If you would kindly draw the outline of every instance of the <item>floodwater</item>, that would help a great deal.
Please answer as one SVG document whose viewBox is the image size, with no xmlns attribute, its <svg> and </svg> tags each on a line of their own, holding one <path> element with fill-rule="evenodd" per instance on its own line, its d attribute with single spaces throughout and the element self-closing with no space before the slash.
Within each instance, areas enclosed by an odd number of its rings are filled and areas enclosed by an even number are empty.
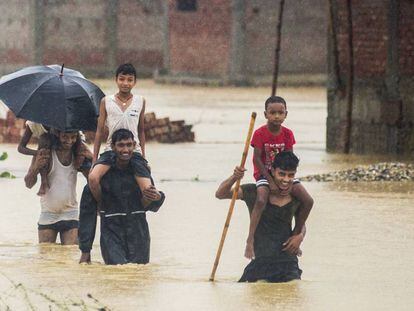
<svg viewBox="0 0 414 311">
<path fill-rule="evenodd" d="M 112 310 L 388 310 L 414 310 L 414 203 L 413 183 L 304 183 L 316 203 L 307 223 L 308 233 L 302 246 L 303 254 L 299 263 L 303 271 L 303 280 L 284 284 L 240 284 L 236 283 L 248 261 L 243 256 L 249 221 L 247 210 L 242 202 L 236 205 L 214 284 L 208 281 L 230 201 L 219 201 L 214 198 L 214 192 L 220 181 L 230 175 L 234 167 L 240 160 L 251 112 L 258 111 L 256 127 L 264 123 L 263 103 L 269 92 L 267 88 L 211 88 L 156 85 L 147 80 L 137 86 L 148 102 L 147 111 L 155 111 L 158 117 L 169 116 L 172 120 L 183 119 L 194 126 L 197 143 L 168 144 L 148 143 L 147 153 L 158 187 L 167 193 L 167 201 L 157 214 L 148 214 L 152 240 L 151 249 L 151 264 L 145 265 L 105 266 L 100 255 L 99 241 L 97 237 L 92 254 L 93 265 L 78 265 L 79 252 L 77 247 L 64 247 L 56 245 L 38 245 L 36 224 L 39 212 L 39 200 L 36 194 L 37 186 L 30 190 L 26 189 L 22 180 L 31 158 L 17 154 L 15 145 L 0 145 L 0 151 L 8 151 L 10 158 L 0 162 L 0 171 L 9 170 L 18 178 L 0 180 L 1 213 L 0 224 L 0 310 L 22 310 L 67 309 L 71 310 L 94 309 L 105 306 Z M 285 124 L 294 130 L 297 142 L 295 152 L 302 158 L 298 175 L 326 172 L 384 160 L 395 160 L 387 157 L 346 156 L 327 154 L 324 149 L 325 141 L 326 97 L 323 89 L 285 89 L 279 91 L 287 99 L 289 114 Z M 245 182 L 252 182 L 251 154 L 249 154 Z M 112 81 L 97 81 L 109 93 L 114 91 Z M 79 174 L 78 197 L 85 182 L 84 178 Z"/>
</svg>

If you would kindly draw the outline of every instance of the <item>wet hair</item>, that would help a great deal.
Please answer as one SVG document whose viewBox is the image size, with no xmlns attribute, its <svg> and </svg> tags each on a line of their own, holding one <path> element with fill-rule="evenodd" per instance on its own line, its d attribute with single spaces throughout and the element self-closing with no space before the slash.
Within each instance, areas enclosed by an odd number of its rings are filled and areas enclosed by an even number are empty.
<svg viewBox="0 0 414 311">
<path fill-rule="evenodd" d="M 116 142 L 123 140 L 131 139 L 134 140 L 134 134 L 130 131 L 126 129 L 118 129 L 112 134 L 111 139 L 113 145 L 115 145 Z"/>
<path fill-rule="evenodd" d="M 269 104 L 274 103 L 280 103 L 284 105 L 285 109 L 287 109 L 287 105 L 285 99 L 281 97 L 277 96 L 270 96 L 265 102 L 265 110 L 267 110 Z"/>
<path fill-rule="evenodd" d="M 122 64 L 117 68 L 116 73 L 116 79 L 120 74 L 129 75 L 133 75 L 136 80 L 136 70 L 134 66 L 130 63 L 124 63 L 126 64 Z"/>
<path fill-rule="evenodd" d="M 291 151 L 282 151 L 276 155 L 272 165 L 273 168 L 278 168 L 283 170 L 292 171 L 297 169 L 299 162 L 299 158 Z"/>
</svg>

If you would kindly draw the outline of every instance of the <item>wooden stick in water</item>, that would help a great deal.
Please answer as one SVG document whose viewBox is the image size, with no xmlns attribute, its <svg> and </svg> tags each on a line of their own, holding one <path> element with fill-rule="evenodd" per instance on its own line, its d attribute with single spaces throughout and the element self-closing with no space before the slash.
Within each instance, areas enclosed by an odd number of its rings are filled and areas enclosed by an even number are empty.
<svg viewBox="0 0 414 311">
<path fill-rule="evenodd" d="M 218 266 L 221 254 L 226 236 L 232 215 L 236 199 L 237 199 L 240 184 L 240 180 L 238 180 L 235 185 L 233 192 L 232 199 L 229 208 L 225 224 L 223 230 L 218 250 L 216 256 L 214 264 L 210 277 L 209 281 L 214 281 L 215 274 Z M 244 168 L 248 152 L 253 131 L 255 121 L 256 117 L 256 112 L 252 112 L 248 133 L 246 139 L 240 167 Z"/>
</svg>

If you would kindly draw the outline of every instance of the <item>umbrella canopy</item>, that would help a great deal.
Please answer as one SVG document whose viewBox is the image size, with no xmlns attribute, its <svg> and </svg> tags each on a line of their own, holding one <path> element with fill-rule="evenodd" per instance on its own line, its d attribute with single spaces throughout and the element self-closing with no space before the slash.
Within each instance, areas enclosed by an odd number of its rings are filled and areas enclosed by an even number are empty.
<svg viewBox="0 0 414 311">
<path fill-rule="evenodd" d="M 36 66 L 28 67 L 4 76 L 0 80 L 0 98 L 14 113 L 17 117 L 22 118 L 49 126 L 64 131 L 78 130 L 95 131 L 97 124 L 97 118 L 99 114 L 99 106 L 101 99 L 105 96 L 98 86 L 86 79 L 80 72 L 57 65 L 51 65 L 49 66 Z"/>
</svg>

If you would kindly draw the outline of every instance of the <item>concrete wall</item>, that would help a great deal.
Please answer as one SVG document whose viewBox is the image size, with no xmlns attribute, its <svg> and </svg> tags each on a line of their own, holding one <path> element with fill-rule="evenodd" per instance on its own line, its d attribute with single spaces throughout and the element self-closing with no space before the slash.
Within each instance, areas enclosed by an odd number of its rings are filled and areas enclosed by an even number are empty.
<svg viewBox="0 0 414 311">
<path fill-rule="evenodd" d="M 151 73 L 156 69 L 161 69 L 163 66 L 163 35 L 164 11 L 162 5 L 162 0 L 145 0 L 141 1 L 133 0 L 124 0 L 119 2 L 117 42 L 118 41 L 117 63 L 131 62 L 137 65 L 137 70 Z"/>
<path fill-rule="evenodd" d="M 414 152 L 414 131 L 413 127 L 414 113 L 414 81 L 413 76 L 414 44 L 414 3 L 408 0 L 392 1 L 385 0 L 367 1 L 353 1 L 352 6 L 354 73 L 352 87 L 353 92 L 351 106 L 348 101 L 349 88 L 349 63 L 347 7 L 345 0 L 332 1 L 334 5 L 334 27 L 337 43 L 338 56 L 335 61 L 334 37 L 330 34 L 329 55 L 328 111 L 327 130 L 327 150 L 338 152 L 346 152 L 349 142 L 349 152 L 360 153 L 398 153 L 408 154 Z M 347 111 L 348 107 L 352 107 L 350 117 Z"/>
<path fill-rule="evenodd" d="M 44 21 L 43 54 L 42 62 L 45 64 L 64 63 L 66 67 L 77 68 L 89 72 L 100 72 L 105 67 L 106 61 L 105 53 L 106 51 L 105 39 L 106 25 L 106 3 L 99 0 L 91 0 L 87 1 L 77 0 L 72 1 L 66 1 L 44 2 L 42 13 Z"/>
<path fill-rule="evenodd" d="M 325 0 L 297 0 L 293 1 L 285 1 L 282 29 L 282 34 L 280 58 L 279 64 L 281 73 L 291 73 L 295 74 L 312 73 L 317 74 L 326 72 L 326 57 L 327 53 L 326 44 L 327 22 L 327 8 Z M 279 1 L 269 0 L 253 0 L 247 1 L 246 14 L 246 31 L 247 35 L 246 46 L 246 70 L 248 74 L 259 75 L 269 75 L 273 73 L 273 62 L 275 50 L 276 32 L 276 28 L 278 16 Z"/>
<path fill-rule="evenodd" d="M 0 2 L 0 10 L 2 10 L 0 41 L 0 74 L 8 73 L 28 65 L 39 64 L 65 63 L 65 66 L 77 69 L 91 76 L 112 75 L 117 65 L 122 62 L 132 62 L 137 68 L 140 74 L 151 75 L 154 70 L 163 66 L 164 15 L 163 0 L 62 0 L 12 0 Z"/>
<path fill-rule="evenodd" d="M 2 12 L 2 16 L 0 19 L 0 74 L 8 73 L 12 71 L 16 68 L 22 67 L 33 62 L 34 60 L 34 34 L 33 1 L 21 0 L 12 0 L 8 1 L 0 1 L 0 12 Z"/>
</svg>

